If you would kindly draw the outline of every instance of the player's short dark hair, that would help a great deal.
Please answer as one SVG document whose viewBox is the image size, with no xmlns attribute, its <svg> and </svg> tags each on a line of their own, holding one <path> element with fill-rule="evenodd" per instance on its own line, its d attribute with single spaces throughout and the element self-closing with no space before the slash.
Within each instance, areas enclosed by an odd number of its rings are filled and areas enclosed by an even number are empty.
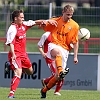
<svg viewBox="0 0 100 100">
<path fill-rule="evenodd" d="M 12 13 L 12 19 L 14 22 L 14 18 L 19 16 L 21 14 L 19 13 L 24 13 L 23 10 L 14 10 Z"/>
</svg>

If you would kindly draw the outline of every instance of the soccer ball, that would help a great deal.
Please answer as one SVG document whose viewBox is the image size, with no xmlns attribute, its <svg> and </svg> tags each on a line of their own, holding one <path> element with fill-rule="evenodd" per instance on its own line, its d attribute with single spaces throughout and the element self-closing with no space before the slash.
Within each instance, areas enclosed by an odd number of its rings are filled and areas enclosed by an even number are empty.
<svg viewBox="0 0 100 100">
<path fill-rule="evenodd" d="M 90 31 L 86 28 L 81 28 L 78 33 L 78 36 L 79 40 L 84 41 L 89 39 L 90 37 Z"/>
</svg>

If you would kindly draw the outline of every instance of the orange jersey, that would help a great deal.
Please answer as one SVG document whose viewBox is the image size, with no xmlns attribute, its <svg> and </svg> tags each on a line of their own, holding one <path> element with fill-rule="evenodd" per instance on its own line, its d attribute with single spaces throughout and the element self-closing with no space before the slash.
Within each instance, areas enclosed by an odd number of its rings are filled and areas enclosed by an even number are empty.
<svg viewBox="0 0 100 100">
<path fill-rule="evenodd" d="M 78 34 L 79 26 L 74 20 L 70 19 L 70 21 L 66 22 L 63 21 L 62 17 L 58 17 L 56 18 L 52 18 L 52 19 L 57 21 L 58 24 L 57 27 L 52 25 L 48 23 L 44 28 L 45 31 L 50 31 L 51 33 L 51 39 L 52 41 L 51 42 L 55 44 L 59 45 L 65 49 L 67 49 L 69 51 L 72 49 L 70 45 L 72 43 L 76 43 L 78 40 Z"/>
</svg>

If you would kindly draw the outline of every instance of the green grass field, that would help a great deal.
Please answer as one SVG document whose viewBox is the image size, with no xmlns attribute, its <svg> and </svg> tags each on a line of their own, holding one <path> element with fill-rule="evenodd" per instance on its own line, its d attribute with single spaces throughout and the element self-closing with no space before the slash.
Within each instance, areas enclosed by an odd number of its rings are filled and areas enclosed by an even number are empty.
<svg viewBox="0 0 100 100">
<path fill-rule="evenodd" d="M 51 90 L 47 92 L 47 96 L 46 100 L 100 100 L 100 92 L 98 91 L 81 90 L 61 90 L 60 94 L 61 93 L 62 95 L 61 96 L 57 96 L 53 94 L 54 90 Z M 15 98 L 16 96 L 15 100 L 41 100 L 40 95 L 40 89 L 28 88 L 18 88 L 15 94 Z M 8 100 L 7 95 L 8 97 L 9 89 L 9 88 L 0 88 L 0 100 Z"/>
</svg>

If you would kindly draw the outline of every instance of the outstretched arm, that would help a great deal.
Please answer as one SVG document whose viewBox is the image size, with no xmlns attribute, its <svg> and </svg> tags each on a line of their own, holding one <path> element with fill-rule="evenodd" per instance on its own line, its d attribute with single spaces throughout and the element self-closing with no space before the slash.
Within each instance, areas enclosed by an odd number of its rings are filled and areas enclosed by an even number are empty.
<svg viewBox="0 0 100 100">
<path fill-rule="evenodd" d="M 45 25 L 48 23 L 57 27 L 57 21 L 49 19 L 50 20 L 43 20 L 42 24 L 46 24 Z"/>
<path fill-rule="evenodd" d="M 23 24 L 27 26 L 42 25 L 46 25 L 47 23 L 57 26 L 57 22 L 54 20 L 38 20 L 32 21 L 34 20 L 30 20 L 28 21 L 24 21 Z"/>
</svg>

